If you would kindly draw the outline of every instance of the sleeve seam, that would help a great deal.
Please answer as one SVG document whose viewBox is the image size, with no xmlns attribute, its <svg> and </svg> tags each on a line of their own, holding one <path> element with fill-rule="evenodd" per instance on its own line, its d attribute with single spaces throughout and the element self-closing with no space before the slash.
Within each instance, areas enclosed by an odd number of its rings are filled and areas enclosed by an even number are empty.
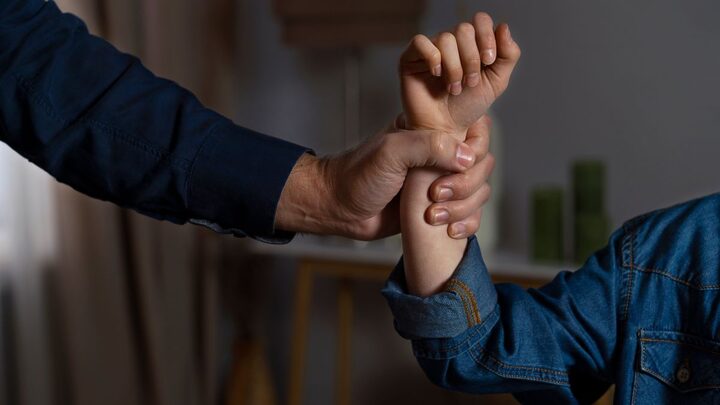
<svg viewBox="0 0 720 405">
<path fill-rule="evenodd" d="M 217 130 L 221 123 L 215 123 L 206 136 L 202 141 L 189 165 L 187 176 L 184 186 L 185 190 L 184 189 L 185 196 L 187 203 L 187 208 L 191 207 L 192 191 L 192 186 L 191 182 L 193 177 L 196 165 L 202 152 L 206 146 L 209 142 L 210 138 L 214 136 Z"/>
</svg>

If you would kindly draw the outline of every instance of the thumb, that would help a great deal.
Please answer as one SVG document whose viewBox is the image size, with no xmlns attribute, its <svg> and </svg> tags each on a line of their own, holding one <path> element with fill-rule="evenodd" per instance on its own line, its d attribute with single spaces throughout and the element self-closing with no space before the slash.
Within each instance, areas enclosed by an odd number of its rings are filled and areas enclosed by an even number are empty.
<svg viewBox="0 0 720 405">
<path fill-rule="evenodd" d="M 458 172 L 463 172 L 475 164 L 476 155 L 473 149 L 452 134 L 438 131 L 403 131 L 390 134 L 394 139 L 386 144 L 392 149 L 392 153 L 404 170 L 420 167 L 433 167 L 447 171 Z"/>
<path fill-rule="evenodd" d="M 512 38 L 508 24 L 503 23 L 496 28 L 495 35 L 497 46 L 497 58 L 495 62 L 486 68 L 495 73 L 495 78 L 502 82 L 502 89 L 506 88 L 515 67 L 521 55 L 521 51 L 519 46 Z"/>
</svg>

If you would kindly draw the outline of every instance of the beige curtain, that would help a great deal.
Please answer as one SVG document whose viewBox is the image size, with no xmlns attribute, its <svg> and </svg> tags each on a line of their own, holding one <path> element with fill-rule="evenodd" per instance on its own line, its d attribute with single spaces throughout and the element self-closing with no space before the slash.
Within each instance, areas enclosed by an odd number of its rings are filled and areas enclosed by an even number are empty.
<svg viewBox="0 0 720 405">
<path fill-rule="evenodd" d="M 50 270 L 49 286 L 53 324 L 52 342 L 56 383 L 54 389 L 58 403 L 85 405 L 168 404 L 209 404 L 217 401 L 218 395 L 214 346 L 217 315 L 216 290 L 218 238 L 191 226 L 182 227 L 153 220 L 83 196 L 63 186 L 58 186 L 60 262 Z M 103 36 L 124 51 L 140 56 L 146 65 L 157 74 L 169 78 L 194 91 L 208 105 L 227 114 L 232 114 L 233 1 L 229 0 L 127 0 L 123 1 L 77 0 L 57 0 L 59 7 L 84 19 L 92 32 Z"/>
</svg>

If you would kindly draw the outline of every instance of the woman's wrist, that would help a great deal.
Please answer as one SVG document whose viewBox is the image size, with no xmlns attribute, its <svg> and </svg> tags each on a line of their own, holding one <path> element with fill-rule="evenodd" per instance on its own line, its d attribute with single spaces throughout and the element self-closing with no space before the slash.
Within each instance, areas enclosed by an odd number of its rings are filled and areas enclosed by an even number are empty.
<svg viewBox="0 0 720 405">
<path fill-rule="evenodd" d="M 408 289 L 410 293 L 419 296 L 429 296 L 442 291 L 446 283 L 451 277 L 461 260 L 467 244 L 467 239 L 453 239 L 448 236 L 446 226 L 430 226 L 423 217 L 425 209 L 430 203 L 427 190 L 432 182 L 443 173 L 435 169 L 422 168 L 410 170 L 401 197 L 401 223 L 405 271 Z"/>
</svg>

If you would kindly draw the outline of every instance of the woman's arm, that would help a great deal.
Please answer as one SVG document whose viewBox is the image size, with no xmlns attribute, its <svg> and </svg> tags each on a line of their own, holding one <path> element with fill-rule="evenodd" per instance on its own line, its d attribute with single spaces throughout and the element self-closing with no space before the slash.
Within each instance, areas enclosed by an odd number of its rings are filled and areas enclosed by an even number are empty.
<svg viewBox="0 0 720 405">
<path fill-rule="evenodd" d="M 433 41 L 423 36 L 416 36 L 401 58 L 400 67 L 406 126 L 410 128 L 430 128 L 449 133 L 460 139 L 464 139 L 469 128 L 474 125 L 488 125 L 478 121 L 507 86 L 514 67 L 520 55 L 520 49 L 511 38 L 508 26 L 504 24 L 494 28 L 492 19 L 485 13 L 477 13 L 473 23 L 459 24 L 454 34 L 443 33 Z M 401 197 L 401 227 L 403 235 L 404 262 L 409 291 L 422 297 L 441 291 L 463 256 L 469 234 L 456 226 L 447 230 L 429 225 L 423 217 L 426 208 L 431 202 L 428 192 L 430 185 L 444 173 L 429 169 L 414 169 L 407 177 Z M 489 187 L 483 187 L 467 201 L 468 216 L 474 210 L 478 212 L 468 221 L 480 221 L 479 209 L 489 197 Z M 482 156 L 477 168 L 489 174 L 494 163 L 492 156 Z M 436 204 L 431 212 L 437 215 L 445 215 L 447 204 Z M 481 68 L 481 58 L 490 65 Z M 493 55 L 488 61 L 486 55 Z"/>
<path fill-rule="evenodd" d="M 617 352 L 623 270 L 622 265 L 623 250 L 631 235 L 623 230 L 612 235 L 607 247 L 593 256 L 576 273 L 562 272 L 549 284 L 537 290 L 526 290 L 514 284 L 493 285 L 475 239 L 471 238 L 465 255 L 443 292 L 424 298 L 411 294 L 403 263 L 398 266 L 383 290 L 394 315 L 396 328 L 402 336 L 413 341 L 413 351 L 425 373 L 435 384 L 452 390 L 475 393 L 512 392 L 529 403 L 591 403 L 601 396 L 613 380 L 613 360 Z"/>
</svg>

